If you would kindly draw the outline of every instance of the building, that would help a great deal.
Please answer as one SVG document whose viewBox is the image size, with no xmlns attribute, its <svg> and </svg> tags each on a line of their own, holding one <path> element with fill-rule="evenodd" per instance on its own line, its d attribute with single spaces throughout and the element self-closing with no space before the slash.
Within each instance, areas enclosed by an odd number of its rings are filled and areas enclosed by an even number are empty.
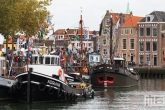
<svg viewBox="0 0 165 110">
<path fill-rule="evenodd" d="M 137 44 L 138 42 L 137 49 L 137 63 L 140 64 L 154 66 L 162 66 L 164 63 L 164 41 L 164 33 L 163 35 L 165 28 L 165 12 L 161 11 L 154 11 L 144 17 L 143 19 L 138 22 L 138 31 Z"/>
<path fill-rule="evenodd" d="M 110 17 L 112 14 L 113 26 L 113 34 L 114 32 L 114 28 L 119 20 L 120 17 L 123 16 L 123 22 L 124 22 L 131 18 L 132 16 L 132 14 L 128 14 L 116 13 L 110 13 L 109 10 L 107 10 L 105 15 L 101 22 L 100 26 L 98 39 L 97 39 L 99 47 L 99 50 L 102 57 L 104 59 L 106 58 L 108 61 L 110 57 Z M 113 35 L 113 40 L 117 37 Z M 121 24 L 121 21 L 120 22 Z"/>
<path fill-rule="evenodd" d="M 137 60 L 136 62 L 136 56 L 137 50 L 136 48 L 138 44 L 137 43 L 137 28 L 138 30 L 137 22 L 141 20 L 143 17 L 134 16 L 132 15 L 134 14 L 130 13 L 131 16 L 122 24 L 121 33 L 118 45 L 118 54 L 124 58 L 126 59 L 126 61 L 134 62 L 136 65 Z"/>
</svg>

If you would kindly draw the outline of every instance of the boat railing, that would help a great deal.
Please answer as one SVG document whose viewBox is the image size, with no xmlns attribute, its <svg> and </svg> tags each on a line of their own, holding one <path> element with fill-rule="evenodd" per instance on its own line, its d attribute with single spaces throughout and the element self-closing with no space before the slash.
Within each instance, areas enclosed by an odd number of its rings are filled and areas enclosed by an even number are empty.
<svg viewBox="0 0 165 110">
<path fill-rule="evenodd" d="M 124 74 L 134 79 L 138 79 L 138 74 L 132 74 L 129 69 L 121 68 L 119 68 L 119 72 Z"/>
</svg>

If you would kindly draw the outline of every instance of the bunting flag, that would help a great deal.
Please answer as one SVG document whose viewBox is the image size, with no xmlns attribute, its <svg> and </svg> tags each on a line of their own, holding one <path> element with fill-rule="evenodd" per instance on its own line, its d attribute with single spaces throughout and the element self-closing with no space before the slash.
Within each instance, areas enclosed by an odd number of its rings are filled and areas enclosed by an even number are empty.
<svg viewBox="0 0 165 110">
<path fill-rule="evenodd" d="M 84 40 L 89 39 L 89 30 L 85 30 L 85 34 L 84 39 L 86 39 Z"/>
<path fill-rule="evenodd" d="M 47 20 L 47 21 L 49 24 L 50 26 L 52 23 L 50 17 L 48 15 Z"/>
<path fill-rule="evenodd" d="M 17 41 L 16 47 L 17 46 L 16 50 L 20 50 L 19 49 L 20 38 L 18 38 Z"/>
<path fill-rule="evenodd" d="M 113 34 L 115 37 L 116 31 L 120 26 L 120 22 L 119 24 L 120 20 L 121 19 L 119 19 L 116 24 L 113 30 Z"/>
<path fill-rule="evenodd" d="M 76 40 L 80 41 L 80 39 L 78 35 L 78 30 L 76 28 L 74 31 L 74 35 Z"/>
<path fill-rule="evenodd" d="M 92 37 L 95 38 L 96 38 L 96 31 L 94 30 L 92 34 L 93 34 Z"/>
</svg>

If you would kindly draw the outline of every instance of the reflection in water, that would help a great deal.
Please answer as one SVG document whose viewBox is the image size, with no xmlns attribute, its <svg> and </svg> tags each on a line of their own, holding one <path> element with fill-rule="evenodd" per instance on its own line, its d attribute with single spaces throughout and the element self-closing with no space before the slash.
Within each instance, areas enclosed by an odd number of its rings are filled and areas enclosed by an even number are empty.
<svg viewBox="0 0 165 110">
<path fill-rule="evenodd" d="M 95 95 L 94 99 L 81 100 L 75 101 L 77 102 L 54 103 L 34 104 L 29 104 L 13 102 L 0 102 L 0 110 L 101 110 L 99 109 L 106 110 L 148 110 L 152 109 L 157 110 L 164 110 L 164 108 L 165 106 L 161 107 L 147 107 L 145 106 L 144 97 L 146 95 L 165 95 L 165 79 L 141 79 L 139 82 L 139 86 L 134 87 L 130 88 L 104 89 L 93 88 L 95 89 Z"/>
</svg>

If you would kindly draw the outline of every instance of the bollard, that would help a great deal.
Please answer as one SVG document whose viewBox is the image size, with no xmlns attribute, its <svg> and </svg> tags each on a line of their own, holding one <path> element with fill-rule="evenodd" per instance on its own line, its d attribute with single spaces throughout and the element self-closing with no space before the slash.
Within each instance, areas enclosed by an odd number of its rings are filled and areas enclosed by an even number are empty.
<svg viewBox="0 0 165 110">
<path fill-rule="evenodd" d="M 27 79 L 28 83 L 27 81 L 27 103 L 31 103 L 31 88 L 30 90 L 31 86 L 30 88 L 31 81 L 31 79 L 30 75 L 33 69 L 31 68 L 29 68 Z"/>
</svg>

